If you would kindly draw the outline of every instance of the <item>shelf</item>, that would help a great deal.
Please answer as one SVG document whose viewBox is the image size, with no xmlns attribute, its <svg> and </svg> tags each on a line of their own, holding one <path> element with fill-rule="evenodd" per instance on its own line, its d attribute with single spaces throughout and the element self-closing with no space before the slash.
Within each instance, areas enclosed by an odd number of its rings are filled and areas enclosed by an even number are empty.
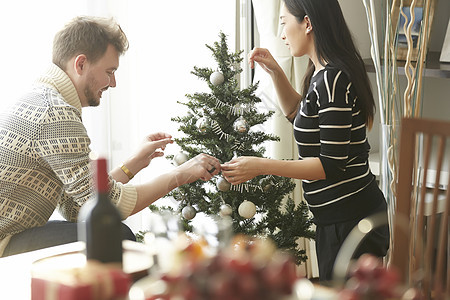
<svg viewBox="0 0 450 300">
<path fill-rule="evenodd" d="M 440 52 L 428 52 L 427 59 L 425 67 L 425 74 L 424 72 L 425 77 L 440 78 L 450 78 L 450 63 L 441 63 L 439 60 L 440 56 Z M 371 58 L 364 59 L 367 72 L 371 73 L 375 73 L 375 68 L 373 62 Z M 398 70 L 400 75 L 405 75 L 405 69 L 404 67 L 405 61 L 398 61 Z"/>
</svg>

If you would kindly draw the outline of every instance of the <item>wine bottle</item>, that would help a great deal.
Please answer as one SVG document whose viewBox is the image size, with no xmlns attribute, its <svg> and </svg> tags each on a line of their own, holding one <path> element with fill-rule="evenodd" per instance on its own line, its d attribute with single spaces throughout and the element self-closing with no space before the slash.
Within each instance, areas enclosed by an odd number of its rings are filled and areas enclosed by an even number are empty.
<svg viewBox="0 0 450 300">
<path fill-rule="evenodd" d="M 107 161 L 103 158 L 99 158 L 93 161 L 94 171 L 95 193 L 93 198 L 82 206 L 79 213 L 78 224 L 78 230 L 79 240 L 84 241 L 86 245 L 85 253 L 88 260 L 96 260 L 105 263 L 122 263 L 122 259 L 123 251 L 122 247 L 121 218 L 120 214 L 116 206 L 110 201 L 109 192 L 109 182 L 107 170 Z"/>
</svg>

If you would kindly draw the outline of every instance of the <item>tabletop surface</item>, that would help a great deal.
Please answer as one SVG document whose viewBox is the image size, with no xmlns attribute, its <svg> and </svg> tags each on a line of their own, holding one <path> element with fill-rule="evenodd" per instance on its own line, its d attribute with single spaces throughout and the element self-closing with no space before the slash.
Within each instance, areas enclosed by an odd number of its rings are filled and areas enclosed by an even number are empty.
<svg viewBox="0 0 450 300">
<path fill-rule="evenodd" d="M 76 242 L 47 248 L 16 255 L 0 258 L 0 299 L 5 299 L 26 300 L 31 298 L 31 271 L 33 263 L 37 260 L 57 255 L 82 251 L 84 250 L 85 246 L 83 242 Z M 138 260 L 132 258 L 134 258 L 126 253 L 135 252 L 145 253 L 146 249 L 144 244 L 125 240 L 123 241 L 124 255 L 124 269 L 127 268 L 130 272 L 151 266 L 152 262 L 151 256 L 141 255 Z"/>
</svg>

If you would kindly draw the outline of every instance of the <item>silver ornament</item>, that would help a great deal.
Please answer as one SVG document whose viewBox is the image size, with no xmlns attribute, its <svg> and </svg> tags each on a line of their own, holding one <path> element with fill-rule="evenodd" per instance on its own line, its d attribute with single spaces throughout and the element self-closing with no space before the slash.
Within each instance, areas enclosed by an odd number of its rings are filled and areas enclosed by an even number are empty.
<svg viewBox="0 0 450 300">
<path fill-rule="evenodd" d="M 240 205 L 238 209 L 239 215 L 246 219 L 249 219 L 253 217 L 256 213 L 256 207 L 254 203 L 250 201 L 244 200 Z"/>
<path fill-rule="evenodd" d="M 195 208 L 189 205 L 187 206 L 185 206 L 182 210 L 182 215 L 185 219 L 189 220 L 193 219 L 196 215 L 196 211 Z"/>
<path fill-rule="evenodd" d="M 210 82 L 215 86 L 221 85 L 224 81 L 224 76 L 221 72 L 215 71 L 210 76 Z"/>
<path fill-rule="evenodd" d="M 246 120 L 245 120 L 242 116 L 235 120 L 233 127 L 234 126 L 235 131 L 242 133 L 244 133 L 248 131 L 248 124 Z"/>
<path fill-rule="evenodd" d="M 221 177 L 217 180 L 216 184 L 217 188 L 221 191 L 226 192 L 224 191 L 229 191 L 231 187 L 231 185 L 225 178 Z"/>
<path fill-rule="evenodd" d="M 209 118 L 203 117 L 199 119 L 198 119 L 196 123 L 196 126 L 201 133 L 206 133 L 207 129 L 210 127 L 210 123 L 208 119 Z"/>
<path fill-rule="evenodd" d="M 228 204 L 222 204 L 220 208 L 220 212 L 219 213 L 222 217 L 229 216 L 232 214 L 232 207 Z"/>
<path fill-rule="evenodd" d="M 174 157 L 173 161 L 174 165 L 178 166 L 184 163 L 189 159 L 188 155 L 184 152 L 178 152 Z"/>
</svg>

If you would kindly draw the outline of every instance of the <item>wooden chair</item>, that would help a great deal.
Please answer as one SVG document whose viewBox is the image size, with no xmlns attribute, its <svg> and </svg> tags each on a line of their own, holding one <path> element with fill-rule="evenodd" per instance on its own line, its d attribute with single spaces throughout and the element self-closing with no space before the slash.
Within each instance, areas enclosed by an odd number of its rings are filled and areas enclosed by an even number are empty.
<svg viewBox="0 0 450 300">
<path fill-rule="evenodd" d="M 392 243 L 390 264 L 398 268 L 405 282 L 411 287 L 416 287 L 424 294 L 427 299 L 450 299 L 450 251 L 449 228 L 450 196 L 448 187 L 450 183 L 448 173 L 449 169 L 450 137 L 450 122 L 415 118 L 403 118 L 401 126 L 396 207 L 393 222 L 393 243 Z"/>
</svg>

